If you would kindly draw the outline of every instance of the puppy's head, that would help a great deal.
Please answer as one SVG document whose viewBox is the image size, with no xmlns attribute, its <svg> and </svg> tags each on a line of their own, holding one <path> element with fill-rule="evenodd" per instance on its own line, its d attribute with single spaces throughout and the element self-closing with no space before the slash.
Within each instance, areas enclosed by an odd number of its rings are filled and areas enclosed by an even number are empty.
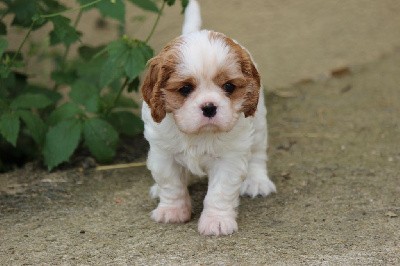
<svg viewBox="0 0 400 266">
<path fill-rule="evenodd" d="M 204 30 L 179 37 L 170 43 L 155 57 L 149 61 L 149 69 L 144 79 L 142 87 L 143 98 L 151 109 L 151 113 L 154 121 L 161 122 L 167 113 L 172 113 L 178 127 L 183 133 L 194 134 L 205 131 L 226 132 L 231 130 L 242 112 L 245 117 L 254 115 L 257 107 L 260 87 L 260 77 L 248 52 L 238 44 L 221 33 Z"/>
</svg>

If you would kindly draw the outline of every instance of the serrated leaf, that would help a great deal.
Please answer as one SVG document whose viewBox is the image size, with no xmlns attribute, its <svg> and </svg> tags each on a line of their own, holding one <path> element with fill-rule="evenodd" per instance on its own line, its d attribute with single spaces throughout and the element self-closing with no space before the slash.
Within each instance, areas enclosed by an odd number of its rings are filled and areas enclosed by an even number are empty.
<svg viewBox="0 0 400 266">
<path fill-rule="evenodd" d="M 30 134 L 34 140 L 39 146 L 43 145 L 47 127 L 43 121 L 38 115 L 33 113 L 29 111 L 19 111 L 18 113 L 20 117 L 26 126 Z"/>
<path fill-rule="evenodd" d="M 129 82 L 133 80 L 135 78 L 145 69 L 146 63 L 144 56 L 139 49 L 135 47 L 135 48 L 130 49 L 126 58 L 126 61 L 124 65 L 125 75 L 129 77 Z"/>
<path fill-rule="evenodd" d="M 20 127 L 20 123 L 19 118 L 15 113 L 5 113 L 0 116 L 0 133 L 4 138 L 5 139 L 14 146 L 16 146 L 16 144 L 18 137 Z"/>
<path fill-rule="evenodd" d="M 79 107 L 79 106 L 74 103 L 69 102 L 71 103 L 66 103 L 56 108 L 50 115 L 47 120 L 48 125 L 54 125 L 59 123 L 64 120 L 69 120 L 75 118 L 80 114 L 82 114 L 82 110 Z"/>
<path fill-rule="evenodd" d="M 109 56 L 107 60 L 104 64 L 101 72 L 100 79 L 100 86 L 103 87 L 108 85 L 115 80 L 122 78 L 125 74 L 129 79 L 130 82 L 139 75 L 145 68 L 146 63 L 153 55 L 153 50 L 149 46 L 142 42 L 135 40 L 131 40 L 126 37 L 121 39 L 113 42 L 108 45 L 106 49 Z"/>
<path fill-rule="evenodd" d="M 85 107 L 87 111 L 92 112 L 97 112 L 99 107 L 99 90 L 94 86 L 88 83 L 81 80 L 76 82 L 71 86 L 71 91 L 69 95 L 74 102 L 77 103 L 81 104 Z"/>
<path fill-rule="evenodd" d="M 150 11 L 156 13 L 160 12 L 159 11 L 159 8 L 157 6 L 153 1 L 149 0 L 129 0 L 130 2 L 139 7 L 145 10 Z"/>
<path fill-rule="evenodd" d="M 105 87 L 115 80 L 123 77 L 124 71 L 123 67 L 126 61 L 127 56 L 129 52 L 129 47 L 126 42 L 122 39 L 110 43 L 107 47 L 108 57 L 102 68 L 99 83 L 101 87 Z"/>
<path fill-rule="evenodd" d="M 77 72 L 77 77 L 78 75 L 79 79 L 84 80 L 92 84 L 100 89 L 101 89 L 105 86 L 100 86 L 100 81 L 101 77 L 99 77 L 99 73 L 101 73 L 102 69 L 105 64 L 106 60 L 107 60 L 105 56 L 100 56 L 102 57 L 96 57 L 89 61 L 85 61 L 79 60 L 75 68 Z"/>
<path fill-rule="evenodd" d="M 124 71 L 122 67 L 118 64 L 112 60 L 107 60 L 105 64 L 104 64 L 102 68 L 100 77 L 99 82 L 100 87 L 104 87 L 108 85 L 115 80 L 123 77 Z"/>
<path fill-rule="evenodd" d="M 49 170 L 50 170 L 57 166 L 61 163 L 69 160 L 70 157 L 78 146 L 81 136 L 82 128 L 82 124 L 77 120 L 67 120 L 59 123 L 49 129 L 46 135 L 45 140 L 43 151 L 44 160 Z"/>
<path fill-rule="evenodd" d="M 153 57 L 154 53 L 153 49 L 145 43 L 143 42 L 139 42 L 138 45 L 138 47 L 142 53 L 144 57 L 146 64 L 148 60 L 149 60 Z"/>
<path fill-rule="evenodd" d="M 70 24 L 70 19 L 67 18 L 63 16 L 58 16 L 50 18 L 54 28 L 53 29 L 50 33 L 50 44 L 53 45 L 57 44 L 62 43 L 66 45 L 70 45 L 78 40 L 81 34 L 73 27 Z"/>
<path fill-rule="evenodd" d="M 113 127 L 106 121 L 99 118 L 91 118 L 93 119 L 86 120 L 84 126 L 84 134 L 85 142 L 88 147 L 90 151 L 99 162 L 108 162 L 113 159 L 118 142 L 119 138 L 118 134 Z"/>
<path fill-rule="evenodd" d="M 0 22 L 0 35 L 6 35 L 7 33 L 7 28 L 5 24 L 1 21 Z"/>
<path fill-rule="evenodd" d="M 39 109 L 44 108 L 54 103 L 47 96 L 39 94 L 30 94 L 26 93 L 28 94 L 23 94 L 19 96 L 12 101 L 10 105 L 10 107 L 15 109 L 20 108 L 37 108 Z"/>
<path fill-rule="evenodd" d="M 110 114 L 107 118 L 107 122 L 108 121 L 113 125 L 115 129 L 122 134 L 129 136 L 134 136 L 144 131 L 144 126 L 142 120 L 137 116 L 130 112 L 127 112 L 123 111 L 121 112 L 114 112 Z"/>
</svg>

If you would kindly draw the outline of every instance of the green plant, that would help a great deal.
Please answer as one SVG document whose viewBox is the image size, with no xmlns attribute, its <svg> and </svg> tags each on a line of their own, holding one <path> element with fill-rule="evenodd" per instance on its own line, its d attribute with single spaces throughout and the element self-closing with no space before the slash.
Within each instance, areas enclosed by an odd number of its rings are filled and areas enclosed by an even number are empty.
<svg viewBox="0 0 400 266">
<path fill-rule="evenodd" d="M 165 5 L 173 5 L 176 0 L 163 0 L 160 8 L 153 0 L 77 0 L 79 7 L 70 9 L 57 0 L 0 0 L 0 171 L 4 170 L 6 158 L 11 154 L 31 158 L 42 158 L 49 170 L 68 160 L 80 144 L 85 145 L 99 162 L 109 162 L 113 159 L 121 134 L 131 136 L 138 134 L 143 130 L 143 123 L 131 110 L 139 107 L 131 98 L 126 96 L 126 92 L 138 91 L 139 75 L 144 70 L 147 60 L 153 56 L 153 50 L 147 44 L 153 33 Z M 65 52 L 52 56 L 55 66 L 50 78 L 55 83 L 49 86 L 33 84 L 30 77 L 24 70 L 24 65 L 29 58 L 24 58 L 21 51 L 28 41 L 31 34 L 46 24 L 52 24 L 52 30 L 48 35 L 50 46 L 62 44 Z M 118 21 L 121 31 L 121 38 L 103 46 L 91 47 L 81 43 L 78 49 L 78 57 L 70 59 L 69 55 L 72 45 L 80 40 L 81 34 L 76 28 L 81 18 L 88 9 L 97 8 L 103 16 Z M 153 27 L 147 38 L 143 41 L 129 37 L 123 33 L 125 26 L 125 8 L 127 4 L 133 4 L 147 11 L 156 13 L 157 17 Z M 4 21 L 5 16 L 12 17 L 11 26 L 26 28 L 26 33 L 22 41 L 15 50 L 11 49 L 6 38 L 9 28 Z M 65 100 L 60 91 L 61 86 L 70 88 L 66 103 L 60 104 L 61 99 Z M 74 23 L 64 15 L 68 12 L 79 12 Z M 182 7 L 187 6 L 187 0 L 181 0 Z"/>
</svg>

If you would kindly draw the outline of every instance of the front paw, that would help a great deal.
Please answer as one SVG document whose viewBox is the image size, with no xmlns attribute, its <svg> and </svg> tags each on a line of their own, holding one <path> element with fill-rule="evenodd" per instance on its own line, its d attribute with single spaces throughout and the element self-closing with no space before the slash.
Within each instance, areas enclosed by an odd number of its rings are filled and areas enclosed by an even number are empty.
<svg viewBox="0 0 400 266">
<path fill-rule="evenodd" d="M 222 215 L 208 214 L 203 212 L 200 218 L 198 226 L 198 230 L 201 234 L 206 235 L 215 235 L 215 236 L 232 234 L 238 230 L 238 226 L 234 216 L 228 215 Z"/>
<path fill-rule="evenodd" d="M 163 207 L 158 206 L 155 210 L 152 211 L 151 216 L 152 219 L 157 222 L 164 223 L 183 223 L 189 221 L 191 217 L 191 206 L 187 204 L 185 204 L 181 206 L 175 206 L 171 207 L 161 206 Z"/>
<path fill-rule="evenodd" d="M 273 182 L 266 176 L 262 178 L 246 178 L 243 182 L 240 189 L 240 195 L 245 196 L 245 195 L 249 196 L 253 198 L 259 195 L 264 197 L 268 195 L 273 192 L 276 192 L 276 188 Z"/>
</svg>

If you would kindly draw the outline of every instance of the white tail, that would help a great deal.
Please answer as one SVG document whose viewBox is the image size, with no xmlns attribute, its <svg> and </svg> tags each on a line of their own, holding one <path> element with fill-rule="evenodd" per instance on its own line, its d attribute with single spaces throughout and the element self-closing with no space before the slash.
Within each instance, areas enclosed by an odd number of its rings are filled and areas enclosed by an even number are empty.
<svg viewBox="0 0 400 266">
<path fill-rule="evenodd" d="M 200 7 L 197 1 L 198 0 L 189 0 L 188 6 L 186 8 L 184 17 L 184 21 L 182 29 L 182 34 L 187 34 L 192 32 L 199 31 L 201 27 L 201 22 L 202 24 L 201 18 Z"/>
</svg>

